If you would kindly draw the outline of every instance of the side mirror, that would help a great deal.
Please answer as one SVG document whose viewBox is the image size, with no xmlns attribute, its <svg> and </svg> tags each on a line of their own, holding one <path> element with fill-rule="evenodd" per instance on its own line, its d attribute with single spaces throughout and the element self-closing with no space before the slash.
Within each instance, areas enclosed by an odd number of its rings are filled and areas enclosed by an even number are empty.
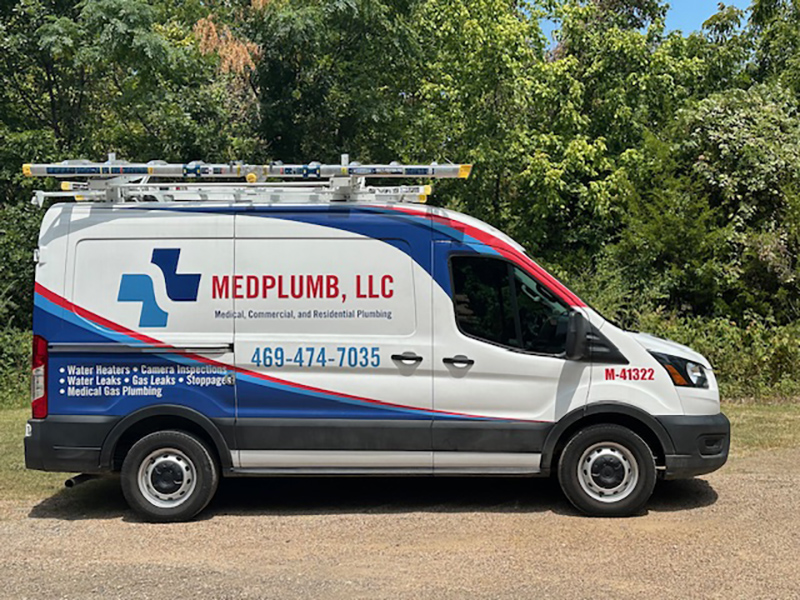
<svg viewBox="0 0 800 600">
<path fill-rule="evenodd" d="M 583 314 L 577 311 L 571 311 L 569 316 L 566 340 L 566 359 L 578 361 L 589 358 L 589 342 L 588 337 L 590 326 Z"/>
</svg>

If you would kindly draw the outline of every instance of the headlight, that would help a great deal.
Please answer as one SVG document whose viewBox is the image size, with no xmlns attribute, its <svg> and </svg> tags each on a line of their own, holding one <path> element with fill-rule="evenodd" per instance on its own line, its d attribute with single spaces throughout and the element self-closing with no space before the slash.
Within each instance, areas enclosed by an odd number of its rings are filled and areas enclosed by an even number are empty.
<svg viewBox="0 0 800 600">
<path fill-rule="evenodd" d="M 668 372 L 674 384 L 681 387 L 689 387 L 708 388 L 709 384 L 705 369 L 702 365 L 689 360 L 674 356 L 655 352 L 650 352 L 654 357 Z"/>
<path fill-rule="evenodd" d="M 687 361 L 686 366 L 686 371 L 690 380 L 695 387 L 708 387 L 708 383 L 705 371 L 701 365 Z"/>
</svg>

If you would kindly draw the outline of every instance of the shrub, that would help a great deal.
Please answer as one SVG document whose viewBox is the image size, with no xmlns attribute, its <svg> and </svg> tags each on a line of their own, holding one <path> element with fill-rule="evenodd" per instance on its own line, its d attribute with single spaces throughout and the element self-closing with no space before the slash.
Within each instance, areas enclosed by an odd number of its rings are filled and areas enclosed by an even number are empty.
<svg viewBox="0 0 800 600">
<path fill-rule="evenodd" d="M 800 396 L 800 378 L 795 374 L 800 373 L 800 323 L 779 325 L 752 314 L 747 315 L 744 323 L 738 323 L 724 318 L 680 317 L 653 311 L 639 316 L 638 329 L 688 345 L 707 357 L 714 368 L 719 384 L 722 398 L 726 400 L 763 402 L 783 401 Z"/>
<path fill-rule="evenodd" d="M 0 408 L 24 407 L 29 401 L 31 336 L 30 332 L 18 330 L 8 327 L 0 329 Z"/>
</svg>

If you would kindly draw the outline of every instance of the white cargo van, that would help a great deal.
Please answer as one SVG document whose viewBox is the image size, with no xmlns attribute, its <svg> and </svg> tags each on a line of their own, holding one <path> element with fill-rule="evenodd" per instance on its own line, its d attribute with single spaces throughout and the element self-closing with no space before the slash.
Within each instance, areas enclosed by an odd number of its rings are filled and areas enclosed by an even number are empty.
<svg viewBox="0 0 800 600">
<path fill-rule="evenodd" d="M 368 188 L 362 177 L 466 176 L 468 166 L 207 165 L 133 165 L 111 162 L 24 166 L 28 176 L 86 177 L 89 182 L 65 184 L 63 194 L 83 201 L 51 205 L 41 223 L 35 289 L 32 410 L 25 437 L 26 465 L 32 469 L 86 473 L 120 471 L 125 498 L 146 520 L 186 520 L 198 514 L 214 496 L 220 477 L 256 475 L 432 475 L 557 476 L 568 499 L 584 513 L 605 516 L 631 515 L 643 509 L 658 478 L 689 477 L 718 469 L 727 461 L 730 425 L 721 411 L 713 368 L 703 356 L 679 344 L 615 327 L 528 257 L 522 247 L 489 225 L 459 213 L 412 202 L 430 191 L 423 187 Z M 204 183 L 208 177 L 246 177 L 248 183 Z M 265 183 L 274 176 L 302 178 L 300 185 Z M 196 179 L 196 184 L 154 182 L 156 177 Z"/>
</svg>

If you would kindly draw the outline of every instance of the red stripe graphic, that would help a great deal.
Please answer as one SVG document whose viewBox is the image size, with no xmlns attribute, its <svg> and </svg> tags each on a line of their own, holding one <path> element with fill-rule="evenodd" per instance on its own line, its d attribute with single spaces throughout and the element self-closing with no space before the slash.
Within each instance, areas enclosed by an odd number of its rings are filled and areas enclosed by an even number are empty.
<svg viewBox="0 0 800 600">
<path fill-rule="evenodd" d="M 224 363 L 193 353 L 183 351 L 171 345 L 113 322 L 82 307 L 53 292 L 39 283 L 35 283 L 35 292 L 62 308 L 94 323 L 118 333 L 129 336 L 151 347 L 162 348 L 171 352 L 205 364 L 226 369 L 269 382 L 301 390 L 329 396 L 339 397 L 384 407 L 399 409 L 407 411 L 415 411 L 477 419 L 526 422 L 545 422 L 541 421 L 475 415 L 464 413 L 436 410 L 403 405 L 323 389 L 273 377 L 265 374 Z"/>
<path fill-rule="evenodd" d="M 586 307 L 585 303 L 559 281 L 534 261 L 502 239 L 482 229 L 452 218 L 433 214 L 429 210 L 425 212 L 404 207 L 394 206 L 390 207 L 382 206 L 381 208 L 387 209 L 419 217 L 427 218 L 435 222 L 460 231 L 482 243 L 495 249 L 504 257 L 526 269 L 541 283 L 547 286 L 552 292 L 569 305 L 575 307 Z"/>
</svg>

